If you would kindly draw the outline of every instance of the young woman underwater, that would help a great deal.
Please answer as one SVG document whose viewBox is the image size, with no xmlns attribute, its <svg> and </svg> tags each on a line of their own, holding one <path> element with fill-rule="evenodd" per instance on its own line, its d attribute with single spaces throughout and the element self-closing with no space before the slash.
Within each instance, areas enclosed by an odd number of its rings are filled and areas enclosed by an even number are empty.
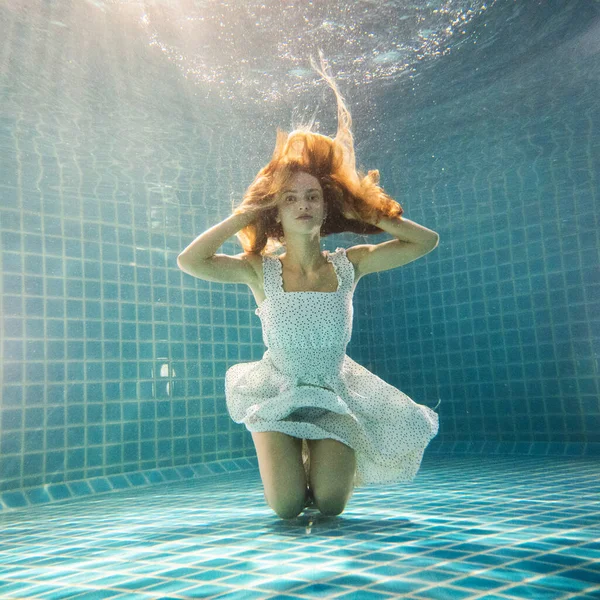
<svg viewBox="0 0 600 600">
<path fill-rule="evenodd" d="M 352 360 L 344 353 L 352 332 L 353 292 L 361 276 L 400 267 L 432 251 L 438 244 L 439 234 L 402 217 L 403 209 L 378 185 L 379 173 L 375 169 L 365 174 L 356 170 L 351 116 L 321 54 L 320 67 L 311 59 L 311 64 L 336 94 L 339 126 L 335 138 L 313 133 L 308 125 L 287 134 L 278 130 L 273 158 L 257 175 L 231 216 L 198 236 L 177 258 L 182 271 L 206 281 L 247 284 L 255 297 L 267 350 L 260 361 L 235 364 L 226 371 L 225 392 L 228 412 L 235 423 L 243 423 L 252 434 L 267 503 L 283 519 L 295 518 L 309 504 L 328 516 L 342 513 L 356 486 L 411 481 L 419 469 L 424 450 L 438 430 L 438 415 Z M 321 237 L 346 231 L 364 234 L 389 233 L 396 239 L 378 244 L 363 244 L 321 252 Z M 233 257 L 215 253 L 221 245 L 235 234 L 245 251 Z M 282 246 L 286 251 L 279 256 L 273 253 Z"/>
</svg>

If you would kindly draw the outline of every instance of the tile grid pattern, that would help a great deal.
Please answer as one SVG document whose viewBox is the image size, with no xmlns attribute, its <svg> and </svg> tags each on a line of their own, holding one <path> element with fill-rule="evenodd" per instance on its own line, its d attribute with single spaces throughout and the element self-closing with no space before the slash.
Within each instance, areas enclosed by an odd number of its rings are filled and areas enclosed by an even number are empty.
<svg viewBox="0 0 600 600">
<path fill-rule="evenodd" d="M 364 140 L 365 163 L 381 165 L 383 179 L 406 209 L 406 216 L 441 233 L 439 246 L 411 268 L 381 273 L 373 294 L 371 326 L 378 353 L 371 360 L 382 377 L 429 405 L 442 399 L 440 440 L 479 439 L 503 442 L 600 442 L 600 373 L 598 355 L 600 300 L 600 254 L 598 184 L 600 149 L 597 142 L 600 113 L 591 99 L 600 95 L 597 61 L 557 42 L 553 49 L 528 56 L 475 90 L 464 86 L 464 77 L 453 78 L 451 66 L 443 60 L 432 67 L 431 79 L 449 84 L 436 86 L 443 99 L 404 95 L 422 104 L 417 115 L 398 110 L 381 135 Z M 564 30 L 555 32 L 568 38 L 569 26 L 581 21 L 577 14 L 587 3 L 571 3 L 572 14 L 557 14 L 555 6 L 545 5 L 548 21 L 563 19 Z M 526 11 L 516 19 L 522 27 L 538 30 L 540 12 L 532 23 Z M 507 56 L 516 40 L 505 37 Z M 583 39 L 571 29 L 574 48 Z M 381 155 L 385 148 L 395 148 L 382 160 Z M 503 52 L 496 53 L 498 61 L 507 60 Z"/>
<path fill-rule="evenodd" d="M 250 457 L 189 465 L 114 475 L 70 482 L 50 484 L 23 490 L 16 490 L 0 493 L 0 511 L 18 510 L 39 505 L 86 497 L 93 495 L 104 494 L 169 482 L 174 482 L 208 476 L 220 473 L 228 473 L 257 468 L 258 464 L 256 457 Z"/>
<path fill-rule="evenodd" d="M 452 457 L 428 456 L 416 481 L 407 485 L 357 489 L 341 517 L 327 518 L 310 509 L 291 522 L 278 519 L 266 505 L 257 471 L 246 471 L 114 494 L 93 503 L 86 499 L 0 515 L 0 596 L 14 598 L 197 598 L 380 599 L 400 596 L 411 599 L 590 599 L 600 596 L 600 543 L 597 536 L 600 513 L 600 475 L 597 461 L 578 458 L 540 457 Z"/>
<path fill-rule="evenodd" d="M 168 481 L 172 482 L 221 473 L 227 473 L 258 468 L 258 461 L 255 455 L 247 458 L 231 459 L 219 461 L 121 474 L 62 483 L 56 483 L 20 490 L 0 492 L 0 511 L 17 510 L 28 507 L 98 494 L 116 492 L 126 489 L 158 484 Z M 569 457 L 592 457 L 600 455 L 600 444 L 562 444 L 517 442 L 513 443 L 461 441 L 451 442 L 444 442 L 434 439 L 426 449 L 426 454 L 460 455 L 464 454 L 546 456 Z"/>
</svg>

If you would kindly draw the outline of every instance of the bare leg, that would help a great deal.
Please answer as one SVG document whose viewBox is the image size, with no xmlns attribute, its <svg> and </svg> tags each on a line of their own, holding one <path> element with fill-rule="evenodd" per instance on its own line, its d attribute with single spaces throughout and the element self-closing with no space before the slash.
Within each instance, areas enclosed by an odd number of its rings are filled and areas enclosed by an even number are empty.
<svg viewBox="0 0 600 600">
<path fill-rule="evenodd" d="M 293 437 L 280 432 L 251 432 L 257 453 L 260 473 L 264 488 L 265 497 L 270 507 L 283 519 L 290 519 L 296 517 L 304 509 L 306 492 L 306 476 L 302 461 L 302 439 Z"/>
<path fill-rule="evenodd" d="M 353 491 L 356 463 L 354 450 L 348 446 L 336 440 L 330 439 L 322 439 L 318 440 L 307 440 L 310 450 L 310 485 L 318 509 L 325 515 L 334 516 L 342 513 Z"/>
</svg>

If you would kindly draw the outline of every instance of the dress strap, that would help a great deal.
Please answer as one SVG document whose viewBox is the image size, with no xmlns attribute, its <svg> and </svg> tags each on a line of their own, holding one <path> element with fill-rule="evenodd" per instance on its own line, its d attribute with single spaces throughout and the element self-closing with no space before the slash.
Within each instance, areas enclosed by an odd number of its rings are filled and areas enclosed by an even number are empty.
<svg viewBox="0 0 600 600">
<path fill-rule="evenodd" d="M 330 254 L 330 257 L 340 281 L 340 291 L 342 289 L 349 291 L 353 289 L 354 285 L 355 273 L 354 266 L 347 257 L 346 249 L 342 247 L 337 247 L 335 252 Z"/>
<path fill-rule="evenodd" d="M 280 280 L 280 276 L 277 270 L 278 265 L 276 264 L 277 258 L 263 254 L 262 262 L 263 268 L 263 287 L 266 297 L 274 296 L 281 291 L 279 280 Z"/>
</svg>

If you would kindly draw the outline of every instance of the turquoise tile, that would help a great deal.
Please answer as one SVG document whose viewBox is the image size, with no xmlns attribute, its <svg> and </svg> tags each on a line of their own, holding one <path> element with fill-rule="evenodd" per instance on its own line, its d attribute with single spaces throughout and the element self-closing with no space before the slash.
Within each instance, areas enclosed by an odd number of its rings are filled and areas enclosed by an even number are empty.
<svg viewBox="0 0 600 600">
<path fill-rule="evenodd" d="M 212 597 L 217 598 L 225 593 L 227 598 L 232 591 L 232 589 L 221 585 L 203 584 L 200 586 L 192 587 L 185 590 L 185 596 L 189 598 L 207 598 Z"/>
<path fill-rule="evenodd" d="M 348 593 L 336 596 L 336 598 L 346 600 L 382 600 L 394 597 L 390 594 L 387 594 L 378 592 L 374 592 L 369 590 L 359 590 L 361 591 L 348 592 Z"/>
<path fill-rule="evenodd" d="M 224 571 L 213 569 L 206 570 L 200 571 L 195 571 L 186 575 L 186 579 L 209 581 L 213 581 L 229 577 L 233 574 L 229 571 Z"/>
<path fill-rule="evenodd" d="M 461 600 L 475 597 L 472 592 L 451 587 L 439 586 L 436 587 L 420 591 L 412 595 L 413 598 L 433 600 Z M 477 596 L 478 600 L 479 600 L 479 596 Z"/>
<path fill-rule="evenodd" d="M 334 595 L 337 595 L 346 591 L 347 593 L 347 588 L 326 583 L 315 583 L 310 585 L 294 589 L 294 593 L 311 598 L 328 598 Z"/>
<path fill-rule="evenodd" d="M 382 581 L 369 587 L 371 589 L 393 594 L 409 594 L 428 587 L 431 585 L 424 582 L 412 581 L 403 577 L 384 581 Z"/>
<path fill-rule="evenodd" d="M 560 573 L 555 575 L 545 576 L 535 580 L 535 585 L 549 588 L 555 592 L 564 591 L 562 592 L 579 593 L 590 589 L 594 587 L 598 588 L 599 593 L 600 591 L 599 574 L 595 573 L 593 581 L 581 579 Z"/>
<path fill-rule="evenodd" d="M 505 583 L 484 577 L 476 576 L 471 576 L 453 580 L 451 585 L 475 591 L 482 590 L 491 590 L 506 585 Z"/>
<path fill-rule="evenodd" d="M 349 574 L 329 580 L 331 581 L 327 582 L 334 585 L 339 585 L 351 587 L 363 587 L 371 584 L 378 580 L 376 577 L 364 575 L 356 574 Z"/>
<path fill-rule="evenodd" d="M 271 595 L 266 593 L 255 590 L 243 589 L 244 590 L 232 591 L 228 592 L 224 595 L 215 596 L 218 598 L 226 598 L 229 600 L 265 600 L 271 597 Z"/>
<path fill-rule="evenodd" d="M 517 586 L 504 590 L 502 593 L 510 598 L 519 599 L 542 600 L 556 600 L 558 590 L 537 586 L 533 583 L 529 583 L 526 585 Z"/>
<path fill-rule="evenodd" d="M 286 591 L 292 591 L 297 592 L 300 587 L 306 586 L 306 581 L 292 578 L 286 576 L 285 578 L 280 578 L 267 581 L 260 584 L 258 588 L 272 592 L 277 592 L 282 593 Z"/>
<path fill-rule="evenodd" d="M 48 487 L 48 492 L 51 497 L 55 500 L 63 500 L 71 497 L 71 493 L 69 489 L 66 485 L 62 484 L 52 485 Z"/>
<path fill-rule="evenodd" d="M 2 502 L 9 508 L 19 508 L 24 507 L 28 505 L 27 501 L 23 493 L 19 492 L 4 492 L 2 495 Z"/>
</svg>

